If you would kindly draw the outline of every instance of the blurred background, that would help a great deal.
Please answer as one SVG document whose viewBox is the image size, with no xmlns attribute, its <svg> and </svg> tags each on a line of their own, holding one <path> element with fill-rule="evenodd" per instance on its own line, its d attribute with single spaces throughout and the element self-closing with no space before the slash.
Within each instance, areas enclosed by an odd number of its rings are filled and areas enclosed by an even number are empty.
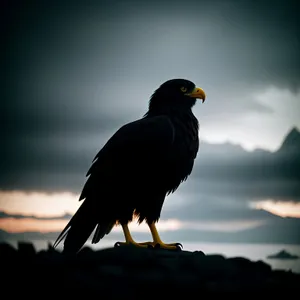
<svg viewBox="0 0 300 300">
<path fill-rule="evenodd" d="M 2 56 L 3 86 L 1 90 L 0 205 L 0 240 L 15 243 L 21 240 L 33 241 L 38 249 L 46 248 L 48 242 L 52 243 L 80 204 L 78 197 L 86 179 L 85 175 L 97 152 L 120 126 L 144 116 L 150 96 L 161 83 L 172 78 L 187 78 L 204 89 L 207 95 L 207 102 L 194 106 L 194 112 L 200 123 L 200 149 L 192 175 L 175 193 L 167 197 L 158 227 L 165 241 L 181 241 L 185 249 L 244 256 L 254 259 L 266 259 L 267 255 L 285 249 L 300 255 L 300 64 L 299 3 L 295 1 L 238 1 L 234 0 L 214 1 L 197 0 L 175 1 L 64 1 L 4 1 L 1 5 Z M 123 239 L 120 228 L 116 228 L 97 245 L 86 245 L 98 248 L 110 246 Z M 146 226 L 133 223 L 131 228 L 137 240 L 148 240 L 150 236 Z M 299 260 L 287 261 L 268 261 L 276 267 L 300 271 Z"/>
</svg>

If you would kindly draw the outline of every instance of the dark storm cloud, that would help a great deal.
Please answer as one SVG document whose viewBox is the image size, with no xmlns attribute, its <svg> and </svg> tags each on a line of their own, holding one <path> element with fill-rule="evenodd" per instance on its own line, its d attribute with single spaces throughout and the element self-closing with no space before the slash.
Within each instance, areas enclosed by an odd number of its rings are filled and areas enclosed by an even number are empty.
<svg viewBox="0 0 300 300">
<path fill-rule="evenodd" d="M 300 157 L 299 153 L 300 145 L 300 133 L 297 129 L 293 129 L 286 137 L 277 152 L 271 152 L 260 150 L 249 152 L 245 151 L 241 147 L 228 144 L 212 145 L 202 143 L 190 180 L 185 184 L 184 188 L 186 193 L 190 192 L 198 195 L 198 200 L 207 202 L 206 198 L 215 197 L 221 199 L 229 198 L 243 200 L 247 202 L 255 200 L 271 199 L 281 201 L 300 201 Z"/>
<path fill-rule="evenodd" d="M 212 15 L 216 14 L 219 26 L 226 25 L 218 32 L 222 36 L 220 40 L 220 49 L 225 50 L 229 64 L 227 67 L 242 71 L 240 74 L 252 82 L 261 83 L 270 83 L 281 86 L 288 86 L 293 89 L 298 88 L 300 81 L 300 60 L 298 55 L 300 43 L 300 37 L 298 29 L 300 24 L 297 11 L 299 11 L 300 6 L 297 1 L 288 1 L 284 3 L 280 1 L 220 1 L 218 5 L 211 1 Z M 234 65 L 240 68 L 232 67 Z"/>
<path fill-rule="evenodd" d="M 186 188 L 181 188 L 178 197 L 181 197 L 181 206 L 173 206 L 173 195 L 167 197 L 161 215 L 161 219 L 177 219 L 191 221 L 224 221 L 228 222 L 237 221 L 245 222 L 254 221 L 265 221 L 272 220 L 273 215 L 263 210 L 258 210 L 250 207 L 249 203 L 254 201 L 255 198 L 264 200 L 269 199 L 272 189 L 267 187 L 260 192 L 258 191 L 254 192 L 252 196 L 249 192 L 250 188 L 255 191 L 255 186 L 243 187 L 240 194 L 236 193 L 237 187 L 235 183 L 227 183 L 225 187 L 221 181 L 215 181 L 214 184 L 200 181 L 187 184 Z M 289 198 L 299 202 L 299 187 L 298 190 L 298 199 Z M 214 188 L 215 189 L 208 190 L 207 185 Z M 287 189 L 285 193 L 290 194 Z M 267 197 L 262 197 L 265 193 Z M 276 199 L 277 195 L 273 198 Z M 283 192 L 279 189 L 282 194 Z"/>
<path fill-rule="evenodd" d="M 249 110 L 272 115 L 272 109 L 250 98 L 252 88 L 271 84 L 295 89 L 299 83 L 299 21 L 296 2 L 241 1 L 153 1 L 148 3 L 120 1 L 99 1 L 89 4 L 75 2 L 71 5 L 63 0 L 55 4 L 39 1 L 31 4 L 12 4 L 5 15 L 6 20 L 5 55 L 5 86 L 2 91 L 3 105 L 1 120 L 1 164 L 0 189 L 55 190 L 70 190 L 79 192 L 85 180 L 85 174 L 95 154 L 114 131 L 124 123 L 141 117 L 146 110 L 148 98 L 161 82 L 172 77 L 188 77 L 205 87 L 211 99 L 230 98 L 234 90 L 235 96 L 229 101 L 221 101 L 208 107 L 206 112 L 214 115 L 219 111 L 229 115 L 240 115 Z M 233 152 L 223 158 L 202 156 L 202 149 L 189 188 L 201 191 L 232 194 L 247 198 L 264 196 L 299 199 L 299 191 L 295 189 L 290 173 L 286 175 L 281 167 L 272 171 L 277 162 L 271 162 L 266 175 L 253 165 L 250 155 L 238 160 L 232 159 Z M 212 182 L 222 182 L 225 177 L 228 184 L 219 184 L 219 190 Z M 210 182 L 203 184 L 203 177 Z M 270 182 L 261 179 L 270 177 Z"/>
</svg>

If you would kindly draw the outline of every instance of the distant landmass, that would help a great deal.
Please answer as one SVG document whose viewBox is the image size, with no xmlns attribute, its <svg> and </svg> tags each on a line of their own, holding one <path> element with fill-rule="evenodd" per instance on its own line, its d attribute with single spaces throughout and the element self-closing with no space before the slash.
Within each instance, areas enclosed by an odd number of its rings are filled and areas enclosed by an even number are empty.
<svg viewBox="0 0 300 300">
<path fill-rule="evenodd" d="M 278 150 L 274 152 L 262 149 L 256 149 L 253 151 L 248 151 L 240 146 L 229 143 L 217 144 L 212 144 L 201 142 L 199 152 L 196 162 L 196 167 L 194 170 L 200 178 L 226 179 L 230 178 L 238 181 L 247 179 L 250 180 L 258 180 L 263 178 L 265 180 L 298 180 L 298 189 L 294 191 L 300 202 L 300 132 L 295 126 L 287 134 Z"/>
<path fill-rule="evenodd" d="M 297 255 L 292 254 L 288 252 L 284 249 L 278 252 L 279 253 L 272 254 L 267 256 L 267 258 L 272 259 L 279 259 L 284 260 L 289 259 L 287 260 L 294 259 L 299 259 L 299 256 Z"/>
</svg>

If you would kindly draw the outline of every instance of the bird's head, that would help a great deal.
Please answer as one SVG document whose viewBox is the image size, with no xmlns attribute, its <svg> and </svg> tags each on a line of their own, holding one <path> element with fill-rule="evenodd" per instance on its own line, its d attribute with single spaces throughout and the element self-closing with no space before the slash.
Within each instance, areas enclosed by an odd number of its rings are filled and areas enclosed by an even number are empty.
<svg viewBox="0 0 300 300">
<path fill-rule="evenodd" d="M 200 99 L 204 102 L 206 97 L 205 93 L 202 88 L 196 87 L 194 83 L 188 80 L 184 79 L 172 79 L 163 83 L 156 91 L 167 95 L 170 95 L 176 98 L 180 98 L 185 99 L 187 98 Z"/>
<path fill-rule="evenodd" d="M 158 89 L 152 94 L 150 101 L 149 109 L 154 108 L 159 108 L 165 106 L 169 106 L 182 108 L 187 107 L 185 108 L 190 108 L 195 104 L 197 99 L 201 99 L 203 104 L 206 97 L 204 90 L 198 87 L 192 82 L 188 80 L 184 79 L 172 79 L 167 81 L 160 85 Z"/>
</svg>

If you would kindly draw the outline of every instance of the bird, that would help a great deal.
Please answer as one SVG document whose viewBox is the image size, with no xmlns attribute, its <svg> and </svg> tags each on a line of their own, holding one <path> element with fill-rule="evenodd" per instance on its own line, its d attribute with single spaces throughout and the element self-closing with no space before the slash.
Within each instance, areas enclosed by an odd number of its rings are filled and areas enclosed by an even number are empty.
<svg viewBox="0 0 300 300">
<path fill-rule="evenodd" d="M 165 200 L 168 195 L 175 192 L 181 184 L 191 175 L 199 148 L 199 122 L 192 110 L 198 99 L 204 103 L 206 96 L 204 90 L 187 79 L 176 78 L 167 80 L 158 86 L 149 97 L 148 104 L 148 111 L 140 118 L 122 125 L 106 142 L 93 159 L 86 175 L 86 180 L 79 197 L 82 202 L 78 209 L 58 236 L 52 247 L 56 248 L 64 239 L 63 253 L 78 253 L 92 235 L 92 244 L 96 244 L 113 230 L 114 226 L 121 226 L 123 230 L 125 241 L 116 243 L 117 246 L 135 246 L 141 248 L 159 248 L 169 250 L 178 250 L 179 243 L 164 243 L 161 239 L 156 226 L 159 221 Z M 138 243 L 134 240 L 128 226 L 133 220 L 137 220 L 138 225 L 145 221 L 149 228 L 154 241 Z"/>
</svg>

